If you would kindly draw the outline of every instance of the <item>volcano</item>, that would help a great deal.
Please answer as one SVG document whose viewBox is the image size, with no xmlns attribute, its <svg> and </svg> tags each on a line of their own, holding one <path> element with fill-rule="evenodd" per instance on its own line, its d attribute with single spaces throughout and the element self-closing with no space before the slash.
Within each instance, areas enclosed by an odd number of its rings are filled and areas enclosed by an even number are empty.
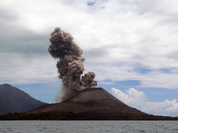
<svg viewBox="0 0 200 133">
<path fill-rule="evenodd" d="M 140 111 L 134 108 L 128 106 L 119 100 L 102 88 L 96 87 L 93 88 L 87 88 L 77 93 L 73 96 L 67 100 L 60 103 L 51 104 L 47 104 L 39 107 L 30 111 L 26 112 L 28 114 L 35 113 L 33 114 L 48 112 L 73 112 L 73 115 L 66 119 L 73 120 L 178 120 L 175 117 L 159 116 L 150 115 L 146 113 Z"/>
</svg>

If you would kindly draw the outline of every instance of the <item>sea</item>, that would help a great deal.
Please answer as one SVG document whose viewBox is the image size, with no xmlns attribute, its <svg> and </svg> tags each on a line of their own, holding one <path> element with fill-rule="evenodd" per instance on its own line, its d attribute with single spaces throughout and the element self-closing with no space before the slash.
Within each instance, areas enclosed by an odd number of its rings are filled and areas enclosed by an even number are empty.
<svg viewBox="0 0 200 133">
<path fill-rule="evenodd" d="M 0 133 L 178 133 L 178 121 L 0 121 Z"/>
</svg>

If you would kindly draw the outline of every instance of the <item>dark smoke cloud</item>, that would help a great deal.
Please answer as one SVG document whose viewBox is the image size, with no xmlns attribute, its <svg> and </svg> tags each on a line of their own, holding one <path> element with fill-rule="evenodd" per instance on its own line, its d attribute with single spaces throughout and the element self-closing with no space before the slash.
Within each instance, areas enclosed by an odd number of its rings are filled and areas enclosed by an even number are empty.
<svg viewBox="0 0 200 133">
<path fill-rule="evenodd" d="M 56 27 L 54 31 L 51 34 L 51 38 L 49 39 L 51 43 L 49 46 L 48 51 L 54 58 L 58 58 L 60 59 L 57 63 L 58 72 L 59 74 L 59 78 L 62 79 L 63 83 L 61 91 L 61 97 L 56 97 L 56 102 L 61 102 L 69 98 L 75 94 L 79 91 L 80 91 L 87 87 L 97 86 L 97 81 L 94 81 L 95 76 L 95 72 L 90 72 L 86 73 L 81 79 L 81 75 L 83 74 L 84 70 L 83 62 L 85 61 L 85 58 L 81 56 L 83 52 L 83 50 L 72 40 L 74 39 L 70 34 L 66 32 L 61 30 L 60 28 Z"/>
<path fill-rule="evenodd" d="M 82 76 L 82 83 L 84 87 L 97 86 L 97 81 L 94 81 L 95 75 L 95 73 L 93 72 L 89 72 L 83 75 L 85 76 Z"/>
</svg>

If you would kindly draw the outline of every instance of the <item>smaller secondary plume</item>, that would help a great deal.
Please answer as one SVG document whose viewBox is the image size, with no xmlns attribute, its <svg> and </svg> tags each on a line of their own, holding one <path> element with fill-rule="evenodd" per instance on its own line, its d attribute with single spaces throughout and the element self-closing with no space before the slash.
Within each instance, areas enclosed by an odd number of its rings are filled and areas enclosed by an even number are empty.
<svg viewBox="0 0 200 133">
<path fill-rule="evenodd" d="M 97 81 L 94 81 L 95 75 L 95 73 L 93 72 L 89 72 L 83 75 L 85 76 L 82 76 L 82 85 L 85 87 L 97 86 Z"/>
<path fill-rule="evenodd" d="M 82 89 L 90 87 L 97 86 L 97 81 L 94 81 L 95 76 L 95 72 L 89 72 L 85 74 L 81 77 L 82 73 L 83 75 L 84 69 L 83 63 L 85 60 L 85 58 L 81 56 L 83 52 L 83 50 L 72 40 L 74 39 L 70 34 L 66 32 L 61 30 L 60 28 L 56 27 L 54 31 L 51 33 L 50 44 L 48 50 L 49 53 L 55 58 L 59 58 L 59 62 L 58 60 L 57 65 L 59 76 L 59 78 L 62 79 L 63 84 L 61 90 L 61 97 L 56 97 L 56 102 L 61 102 L 71 97 L 79 91 L 84 90 Z"/>
</svg>

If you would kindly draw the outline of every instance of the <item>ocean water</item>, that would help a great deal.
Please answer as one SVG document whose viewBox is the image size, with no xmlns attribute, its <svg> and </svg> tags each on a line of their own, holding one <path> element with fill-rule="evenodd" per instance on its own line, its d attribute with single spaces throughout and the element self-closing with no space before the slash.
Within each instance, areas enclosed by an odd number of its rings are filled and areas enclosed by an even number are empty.
<svg viewBox="0 0 200 133">
<path fill-rule="evenodd" d="M 178 133 L 178 121 L 0 121 L 0 133 Z"/>
</svg>

